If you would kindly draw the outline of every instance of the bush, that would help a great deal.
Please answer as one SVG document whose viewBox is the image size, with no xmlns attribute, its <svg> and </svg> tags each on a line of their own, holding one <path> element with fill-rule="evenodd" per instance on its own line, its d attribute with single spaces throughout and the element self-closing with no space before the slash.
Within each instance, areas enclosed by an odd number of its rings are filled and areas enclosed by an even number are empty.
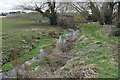
<svg viewBox="0 0 120 80">
<path fill-rule="evenodd" d="M 74 21 L 73 16 L 67 15 L 61 15 L 63 16 L 59 16 L 58 21 L 58 25 L 63 28 L 66 28 L 73 27 L 74 23 Z"/>
</svg>

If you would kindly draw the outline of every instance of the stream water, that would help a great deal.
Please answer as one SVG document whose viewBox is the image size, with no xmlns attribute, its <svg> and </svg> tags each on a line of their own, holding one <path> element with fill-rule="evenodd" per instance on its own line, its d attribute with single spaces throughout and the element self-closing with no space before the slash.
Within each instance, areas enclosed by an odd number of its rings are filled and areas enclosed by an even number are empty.
<svg viewBox="0 0 120 80">
<path fill-rule="evenodd" d="M 22 66 L 12 68 L 12 69 L 7 72 L 2 72 L 0 73 L 0 77 L 5 78 L 12 78 L 16 77 L 17 73 L 20 74 L 24 75 L 25 73 L 26 75 L 26 70 L 25 69 L 26 65 L 29 66 L 33 63 L 37 61 L 38 61 L 42 60 L 46 55 L 47 57 L 47 51 L 44 50 L 46 49 L 40 49 L 40 52 L 38 56 L 37 57 L 33 57 L 32 59 L 25 62 L 23 63 L 25 64 L 20 65 Z M 60 36 L 57 42 L 56 43 L 57 47 L 58 45 L 61 46 L 59 45 L 64 45 L 67 40 L 71 40 L 74 41 L 77 37 L 77 32 L 79 32 L 72 29 L 68 29 L 69 33 L 62 35 L 60 35 Z M 61 37 L 62 36 L 62 39 Z"/>
</svg>

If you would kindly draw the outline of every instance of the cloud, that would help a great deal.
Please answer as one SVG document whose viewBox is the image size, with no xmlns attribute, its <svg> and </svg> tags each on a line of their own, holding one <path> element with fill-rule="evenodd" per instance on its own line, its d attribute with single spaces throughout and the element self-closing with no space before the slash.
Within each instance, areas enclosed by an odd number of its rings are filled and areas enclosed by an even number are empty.
<svg viewBox="0 0 120 80">
<path fill-rule="evenodd" d="M 24 2 L 28 2 L 32 0 L 1 0 L 0 3 L 0 12 L 3 12 L 8 10 L 12 10 L 13 9 L 21 3 Z"/>
<path fill-rule="evenodd" d="M 0 0 L 0 13 L 3 12 L 8 12 L 10 10 L 14 10 L 15 8 L 16 7 L 22 3 L 36 2 L 48 1 L 46 0 Z"/>
<path fill-rule="evenodd" d="M 0 1 L 0 12 L 1 12 L 14 9 L 14 8 L 22 3 L 36 2 L 43 2 L 44 1 L 44 2 L 48 0 L 1 0 Z M 57 0 L 55 1 L 61 2 L 70 1 L 68 2 L 72 1 L 70 2 L 75 1 L 81 1 L 79 2 L 83 1 L 81 2 L 87 2 L 89 0 Z M 90 0 L 93 1 L 113 1 L 111 0 Z M 115 0 L 118 1 L 120 0 Z"/>
<path fill-rule="evenodd" d="M 14 0 L 3 0 L 5 1 L 1 1 L 0 6 L 0 10 L 7 10 L 11 9 L 19 3 Z"/>
</svg>

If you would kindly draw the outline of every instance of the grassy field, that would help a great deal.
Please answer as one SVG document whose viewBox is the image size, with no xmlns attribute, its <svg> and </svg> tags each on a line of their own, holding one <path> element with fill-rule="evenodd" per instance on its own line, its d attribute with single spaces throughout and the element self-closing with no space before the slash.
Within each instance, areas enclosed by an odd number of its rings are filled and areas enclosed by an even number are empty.
<svg viewBox="0 0 120 80">
<path fill-rule="evenodd" d="M 35 23 L 37 22 L 33 21 L 34 19 L 30 18 L 29 20 L 25 17 L 18 17 L 16 18 L 3 18 L 2 21 L 2 50 L 3 61 L 5 61 L 5 64 L 3 66 L 3 70 L 5 71 L 11 69 L 14 62 L 14 56 L 12 50 L 15 48 L 19 49 L 19 54 L 18 59 L 20 63 L 20 64 L 26 61 L 27 60 L 31 59 L 32 57 L 38 54 L 39 54 L 40 47 L 46 44 L 53 42 L 54 39 L 47 37 L 43 37 L 42 39 L 42 35 L 47 34 L 47 32 L 51 31 L 55 31 L 57 33 L 64 31 L 60 28 L 53 26 L 55 27 L 48 25 L 50 24 L 44 23 Z M 34 16 L 35 15 L 31 16 L 34 17 Z M 31 47 L 34 46 L 33 48 Z M 21 16 L 20 14 L 19 16 Z M 26 16 L 25 14 L 24 16 Z"/>
<path fill-rule="evenodd" d="M 97 77 L 100 78 L 117 78 L 118 76 L 118 58 L 116 54 L 116 56 L 112 56 L 115 54 L 113 49 L 115 48 L 115 51 L 117 51 L 117 47 L 114 47 L 115 43 L 116 45 L 118 41 L 118 38 L 116 37 L 110 36 L 110 37 L 107 35 L 102 27 L 103 26 L 101 26 L 97 24 L 84 24 L 82 27 L 82 33 L 80 33 L 80 35 L 78 39 L 79 39 L 82 40 L 77 42 L 77 43 L 76 47 L 74 49 L 67 53 L 67 55 L 72 54 L 70 53 L 75 52 L 74 54 L 75 56 L 71 58 L 71 59 L 66 62 L 66 64 L 54 72 L 57 73 L 53 76 L 55 77 L 79 77 L 80 72 L 78 74 L 78 76 L 76 76 L 76 72 L 71 72 L 75 70 L 79 71 L 83 66 L 83 68 L 89 66 L 93 67 L 96 71 Z M 51 60 L 47 60 L 48 63 L 49 61 L 49 65 L 46 65 L 46 61 L 39 62 L 32 65 L 35 67 L 35 65 L 40 66 L 48 66 L 46 67 L 41 67 L 38 69 L 46 69 L 50 64 L 51 66 L 56 68 L 55 64 L 58 64 L 55 61 Z M 42 71 L 40 70 L 36 73 L 40 76 L 39 73 Z M 67 75 L 70 73 L 72 73 L 72 75 L 70 76 Z M 61 62 L 62 65 L 65 62 Z M 61 65 L 59 63 L 57 67 Z M 51 75 L 48 76 L 51 77 Z"/>
<path fill-rule="evenodd" d="M 112 47 L 114 46 L 113 45 L 117 44 L 119 38 L 111 36 L 109 37 L 105 32 L 103 28 L 98 24 L 84 24 L 82 27 L 82 33 L 80 33 L 76 47 L 74 47 L 71 51 L 67 53 L 67 57 L 68 56 L 71 54 L 75 55 L 71 59 L 67 61 L 63 61 L 61 62 L 56 60 L 56 58 L 52 60 L 45 60 L 40 62 L 34 63 L 32 67 L 32 69 L 34 69 L 33 67 L 38 66 L 39 66 L 38 70 L 35 74 L 39 75 L 37 76 L 42 76 L 40 75 L 43 69 L 44 72 L 46 69 L 53 68 L 51 69 L 55 68 L 55 69 L 59 66 L 62 66 L 56 70 L 55 73 L 56 74 L 48 75 L 48 77 L 80 77 L 81 71 L 79 73 L 79 70 L 85 69 L 87 70 L 86 66 L 87 67 L 91 70 L 95 70 L 95 73 L 97 75 L 92 77 L 101 78 L 118 78 L 118 58 L 116 54 L 115 58 L 113 55 L 115 54 L 113 50 L 113 48 L 115 48 L 115 51 L 117 51 L 117 47 Z M 89 71 L 85 72 L 87 71 L 83 70 L 86 74 L 90 75 L 95 74 L 93 73 L 89 73 Z M 62 54 L 63 56 L 66 54 Z M 60 63 L 62 64 L 58 64 L 58 62 Z M 55 64 L 57 64 L 57 67 L 56 66 Z M 83 77 L 82 74 L 81 77 Z M 72 53 L 73 52 L 75 53 Z M 63 64 L 65 65 L 62 65 Z M 44 67 L 45 66 L 47 67 Z"/>
<path fill-rule="evenodd" d="M 41 76 L 41 73 L 44 77 L 43 73 L 49 73 L 48 77 L 78 77 L 74 71 L 75 70 L 79 71 L 79 69 L 83 68 L 87 66 L 92 66 L 95 70 L 98 78 L 117 78 L 118 76 L 118 60 L 117 56 L 113 56 L 115 51 L 118 50 L 116 49 L 118 48 L 113 46 L 116 45 L 118 41 L 118 38 L 113 36 L 108 36 L 105 32 L 104 28 L 98 24 L 94 23 L 96 24 L 90 23 L 92 24 L 83 24 L 82 26 L 78 26 L 81 30 L 81 32 L 79 32 L 79 35 L 76 43 L 78 44 L 70 51 L 66 53 L 59 54 L 58 57 L 63 56 L 69 56 L 73 55 L 69 61 L 68 59 L 68 61 L 63 58 L 63 60 L 59 60 L 58 58 L 51 55 L 52 58 L 48 58 L 38 62 L 33 63 L 30 67 L 30 71 L 33 71 L 32 76 L 33 77 Z M 23 63 L 27 60 L 31 59 L 33 56 L 37 56 L 39 53 L 39 51 L 43 45 L 46 45 L 54 43 L 56 40 L 56 38 L 45 36 L 49 31 L 54 31 L 57 33 L 64 33 L 67 31 L 66 30 L 59 28 L 61 27 L 51 26 L 46 23 L 37 23 L 33 20 L 37 19 L 34 17 L 36 16 L 34 13 L 34 16 L 27 18 L 28 16 L 27 14 L 23 16 L 21 15 L 20 15 L 14 18 L 3 18 L 2 23 L 2 46 L 3 48 L 2 49 L 3 59 L 5 63 L 2 66 L 3 71 L 7 71 L 11 69 L 12 68 L 14 63 L 15 63 L 13 51 L 12 51 L 14 48 L 18 48 L 19 50 L 19 54 L 18 58 L 17 58 L 19 62 L 18 64 L 22 64 Z M 39 67 L 37 71 L 33 70 L 36 68 L 37 65 Z M 54 74 L 50 73 L 52 72 L 56 73 Z M 72 75 L 70 75 L 67 74 L 72 73 Z M 45 17 L 44 22 L 46 19 Z M 80 72 L 77 74 L 79 75 Z M 51 71 L 51 72 L 49 71 L 50 69 Z M 57 54 L 59 53 L 54 53 Z"/>
<path fill-rule="evenodd" d="M 118 63 L 115 61 L 119 61 L 118 60 L 117 54 L 115 58 L 113 58 L 113 56 L 115 53 L 113 52 L 113 48 L 116 48 L 116 52 L 117 51 L 117 47 L 114 47 L 112 46 L 118 43 L 118 38 L 116 37 L 111 36 L 109 37 L 105 32 L 103 29 L 104 28 L 100 28 L 103 27 L 98 25 L 92 24 L 91 25 L 87 24 L 88 25 L 84 24 L 82 30 L 83 28 L 83 36 L 87 39 L 79 43 L 76 47 L 77 50 L 79 50 L 81 51 L 77 54 L 82 55 L 82 57 L 80 56 L 81 61 L 82 59 L 85 60 L 83 64 L 87 65 L 92 64 L 99 68 L 96 72 L 97 72 L 99 77 L 104 78 L 111 78 L 115 77 L 114 78 L 118 77 Z"/>
</svg>

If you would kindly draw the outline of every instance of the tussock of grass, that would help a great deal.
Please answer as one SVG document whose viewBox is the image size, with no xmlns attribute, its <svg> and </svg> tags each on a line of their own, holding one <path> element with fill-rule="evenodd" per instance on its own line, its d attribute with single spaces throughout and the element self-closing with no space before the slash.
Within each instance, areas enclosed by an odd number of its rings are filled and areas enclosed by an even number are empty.
<svg viewBox="0 0 120 80">
<path fill-rule="evenodd" d="M 82 41 L 78 43 L 75 49 L 75 50 L 79 51 L 78 50 L 80 51 L 79 54 L 76 54 L 80 57 L 78 58 L 85 60 L 85 63 L 83 64 L 94 64 L 101 69 L 96 71 L 96 72 L 98 75 L 98 77 L 103 78 L 117 78 L 118 76 L 118 66 L 115 65 L 111 63 L 111 61 L 115 62 L 112 55 L 112 48 L 108 45 L 112 45 L 115 44 L 118 40 L 117 38 L 112 36 L 110 37 L 106 35 L 103 31 L 102 27 L 99 27 L 101 26 L 94 24 L 96 25 L 91 24 L 93 25 L 89 24 L 85 24 L 82 28 L 83 29 L 83 33 L 86 37 L 87 39 Z"/>
<path fill-rule="evenodd" d="M 49 38 L 45 39 L 40 39 L 37 46 L 39 46 L 27 54 L 22 55 L 22 56 L 17 59 L 19 62 L 19 64 L 21 64 L 28 60 L 33 58 L 33 57 L 38 55 L 40 50 L 43 45 L 49 44 L 53 42 L 55 40 L 52 38 Z M 10 61 L 12 62 L 9 62 L 2 66 L 2 70 L 5 71 L 11 70 L 10 69 L 14 66 L 12 65 L 14 61 Z"/>
<path fill-rule="evenodd" d="M 12 56 L 10 55 L 14 56 L 12 52 L 11 51 L 13 48 L 13 44 L 14 46 L 14 47 L 20 49 L 20 54 L 18 59 L 20 64 L 24 63 L 25 61 L 30 59 L 34 56 L 38 56 L 36 55 L 39 54 L 39 49 L 40 51 L 41 46 L 52 43 L 56 39 L 44 37 L 36 41 L 35 39 L 32 39 L 32 35 L 40 37 L 41 35 L 40 33 L 44 31 L 47 33 L 47 31 L 52 30 L 53 30 L 59 33 L 59 31 L 62 31 L 62 29 L 57 27 L 53 27 L 45 23 L 36 23 L 34 18 L 33 20 L 33 16 L 28 15 L 24 14 L 26 15 L 18 15 L 17 17 L 13 18 L 3 18 L 2 21 L 2 38 L 3 36 L 2 43 L 2 47 L 3 53 L 5 56 L 6 54 L 9 59 L 10 57 L 9 62 L 5 62 L 5 63 L 2 67 L 4 72 L 5 71 L 9 70 L 14 66 L 12 66 L 14 62 L 14 60 L 13 62 L 10 56 Z M 29 48 L 31 48 L 31 47 L 32 43 L 34 43 L 36 47 L 34 50 L 32 49 L 29 50 L 31 51 L 28 51 Z M 24 40 L 28 43 L 25 43 L 25 44 L 20 41 Z M 39 29 L 34 31 L 30 29 Z M 30 18 L 28 21 L 28 17 L 30 17 Z M 28 49 L 23 49 L 24 47 Z M 36 14 L 35 16 L 37 16 Z"/>
</svg>

